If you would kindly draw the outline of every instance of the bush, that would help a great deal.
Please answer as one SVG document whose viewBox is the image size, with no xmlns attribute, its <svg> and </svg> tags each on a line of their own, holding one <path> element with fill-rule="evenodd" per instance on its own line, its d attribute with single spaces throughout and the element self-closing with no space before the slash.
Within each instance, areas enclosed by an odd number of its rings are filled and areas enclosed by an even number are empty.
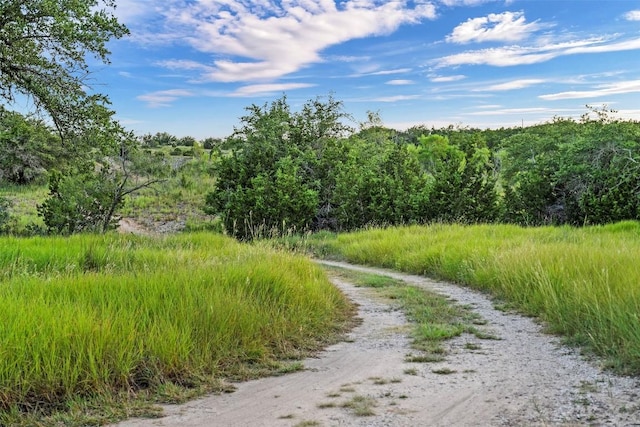
<svg viewBox="0 0 640 427">
<path fill-rule="evenodd" d="M 10 218 L 9 209 L 11 205 L 11 201 L 4 197 L 0 197 L 0 234 L 8 232 Z"/>
<path fill-rule="evenodd" d="M 117 219 L 113 215 L 116 208 L 122 205 L 123 201 L 113 199 L 118 191 L 117 184 L 113 179 L 109 179 L 108 172 L 104 170 L 101 174 L 85 173 L 70 175 L 64 175 L 58 172 L 51 173 L 50 182 L 50 195 L 43 204 L 38 207 L 38 212 L 42 217 L 49 232 L 56 234 L 71 234 L 81 232 L 102 232 L 116 227 Z"/>
</svg>

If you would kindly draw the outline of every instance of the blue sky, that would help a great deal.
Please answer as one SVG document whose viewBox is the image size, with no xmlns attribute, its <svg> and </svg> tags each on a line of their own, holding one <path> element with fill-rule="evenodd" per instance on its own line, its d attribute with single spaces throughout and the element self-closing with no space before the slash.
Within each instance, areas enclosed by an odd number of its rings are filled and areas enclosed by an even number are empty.
<svg viewBox="0 0 640 427">
<path fill-rule="evenodd" d="M 577 118 L 587 111 L 584 105 L 607 106 L 619 111 L 619 117 L 640 120 L 640 0 L 535 0 L 425 0 L 403 1 L 356 0 L 162 0 L 117 0 L 116 16 L 131 29 L 131 36 L 111 43 L 111 65 L 95 65 L 94 89 L 110 96 L 120 122 L 138 133 L 168 132 L 177 136 L 218 137 L 229 136 L 246 106 L 268 102 L 285 94 L 294 110 L 313 97 L 333 94 L 358 121 L 365 121 L 367 111 L 378 111 L 386 126 L 402 130 L 415 125 L 439 126 L 508 127 L 541 123 L 556 116 Z"/>
</svg>

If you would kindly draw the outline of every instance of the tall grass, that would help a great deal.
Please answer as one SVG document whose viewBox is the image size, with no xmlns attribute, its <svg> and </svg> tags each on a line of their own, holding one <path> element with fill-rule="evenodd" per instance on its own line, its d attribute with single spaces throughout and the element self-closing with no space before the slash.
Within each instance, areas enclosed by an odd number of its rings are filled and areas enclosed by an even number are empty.
<svg viewBox="0 0 640 427">
<path fill-rule="evenodd" d="M 440 225 L 374 229 L 319 239 L 314 242 L 325 252 L 339 254 L 352 262 L 375 265 L 446 279 L 487 291 L 515 305 L 525 313 L 537 316 L 544 320 L 552 332 L 564 335 L 572 343 L 583 346 L 606 358 L 609 366 L 623 373 L 640 374 L 640 231 L 640 222 L 623 222 L 617 224 L 576 229 L 567 227 L 524 228 L 507 225 Z"/>
<path fill-rule="evenodd" d="M 0 424 L 4 424 L 2 413 L 64 407 L 65 403 L 78 397 L 155 387 L 166 383 L 187 384 L 205 376 L 237 375 L 239 365 L 272 363 L 279 357 L 298 357 L 338 331 L 348 316 L 350 307 L 343 296 L 329 283 L 322 271 L 305 258 L 263 247 L 243 245 L 223 236 L 211 234 L 191 234 L 158 239 L 129 236 L 75 236 L 68 238 L 1 238 L 0 246 Z"/>
<path fill-rule="evenodd" d="M 0 197 L 6 197 L 10 202 L 9 212 L 11 216 L 10 223 L 8 224 L 9 228 L 12 233 L 23 234 L 27 232 L 29 227 L 43 227 L 44 225 L 42 218 L 38 216 L 37 206 L 45 200 L 48 194 L 48 186 L 45 184 L 15 185 L 3 183 L 0 186 Z"/>
</svg>

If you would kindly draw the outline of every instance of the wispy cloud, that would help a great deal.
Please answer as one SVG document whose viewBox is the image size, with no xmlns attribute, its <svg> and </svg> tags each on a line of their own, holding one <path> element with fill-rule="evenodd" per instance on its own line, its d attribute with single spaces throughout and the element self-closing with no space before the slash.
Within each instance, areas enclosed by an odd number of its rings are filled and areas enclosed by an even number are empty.
<svg viewBox="0 0 640 427">
<path fill-rule="evenodd" d="M 632 21 L 640 21 L 640 10 L 633 10 L 624 14 L 624 18 L 627 20 Z"/>
<path fill-rule="evenodd" d="M 555 112 L 558 110 L 541 107 L 530 107 L 528 108 L 508 108 L 488 109 L 484 109 L 481 111 L 472 112 L 467 114 L 473 116 L 481 116 L 504 115 L 512 115 L 533 114 Z"/>
<path fill-rule="evenodd" d="M 148 16 L 149 11 L 153 10 L 156 3 L 156 0 L 117 0 L 114 13 L 120 22 L 127 24 L 134 22 L 137 19 L 144 16 Z"/>
<path fill-rule="evenodd" d="M 499 1 L 497 0 L 440 0 L 441 3 L 447 6 L 453 7 L 454 6 L 475 6 L 490 2 Z M 509 3 L 509 1 L 506 2 Z"/>
<path fill-rule="evenodd" d="M 545 27 L 537 22 L 527 23 L 523 12 L 505 12 L 500 14 L 490 14 L 486 17 L 472 18 L 454 28 L 453 32 L 446 37 L 446 41 L 453 43 L 464 44 L 474 42 L 501 41 L 508 42 L 514 42 L 526 39 L 531 34 Z"/>
<path fill-rule="evenodd" d="M 497 84 L 475 89 L 475 91 L 507 91 L 521 89 L 533 86 L 539 84 L 546 82 L 542 79 L 519 79 L 503 83 Z"/>
<path fill-rule="evenodd" d="M 397 95 L 395 96 L 383 97 L 379 97 L 371 99 L 370 101 L 379 102 L 389 103 L 408 100 L 418 99 L 421 96 L 417 95 Z"/>
<path fill-rule="evenodd" d="M 169 107 L 171 103 L 181 98 L 190 97 L 195 95 L 192 91 L 181 89 L 172 89 L 170 90 L 166 90 L 153 92 L 138 96 L 137 99 L 146 102 L 148 106 L 152 108 Z"/>
<path fill-rule="evenodd" d="M 584 98 L 593 98 L 617 94 L 624 94 L 640 92 L 640 80 L 632 80 L 630 81 L 619 82 L 608 84 L 604 84 L 596 86 L 591 90 L 583 91 L 569 91 L 552 94 L 542 95 L 538 97 L 545 100 L 579 99 Z"/>
<path fill-rule="evenodd" d="M 288 90 L 292 90 L 306 88 L 315 86 L 314 84 L 300 83 L 288 83 L 284 84 L 260 84 L 243 86 L 227 96 L 238 97 L 246 97 L 276 93 L 280 92 L 284 92 Z"/>
<path fill-rule="evenodd" d="M 436 68 L 447 67 L 454 67 L 464 65 L 487 65 L 504 67 L 505 66 L 525 65 L 543 62 L 562 56 L 580 54 L 590 54 L 636 50 L 640 50 L 640 38 L 630 39 L 616 42 L 606 37 L 595 37 L 586 39 L 538 46 L 525 47 L 516 45 L 497 48 L 474 50 L 439 58 L 435 62 Z"/>
<path fill-rule="evenodd" d="M 270 81 L 295 72 L 311 64 L 323 61 L 321 54 L 324 49 L 350 40 L 372 36 L 390 34 L 405 24 L 416 24 L 426 19 L 432 19 L 436 17 L 435 6 L 425 1 L 411 2 L 412 6 L 403 1 L 357 0 L 338 2 L 327 0 L 284 0 L 280 2 L 229 0 L 221 2 L 173 0 L 162 2 L 167 31 L 173 33 L 175 42 L 185 42 L 197 51 L 212 54 L 212 63 L 200 68 L 204 79 L 217 82 Z M 182 63 L 191 70 L 197 69 L 191 64 Z M 182 62 L 176 61 L 173 66 L 180 66 Z"/>
<path fill-rule="evenodd" d="M 399 74 L 403 74 L 413 71 L 409 68 L 389 69 L 379 70 L 379 65 L 372 65 L 366 69 L 362 69 L 360 72 L 349 75 L 349 77 L 379 76 L 392 75 Z"/>
<path fill-rule="evenodd" d="M 430 81 L 436 83 L 443 83 L 459 81 L 464 79 L 467 77 L 464 75 L 453 75 L 449 76 L 432 76 L 430 77 Z"/>
<path fill-rule="evenodd" d="M 410 85 L 415 84 L 415 82 L 411 80 L 395 79 L 393 80 L 388 81 L 384 84 L 391 85 Z"/>
</svg>

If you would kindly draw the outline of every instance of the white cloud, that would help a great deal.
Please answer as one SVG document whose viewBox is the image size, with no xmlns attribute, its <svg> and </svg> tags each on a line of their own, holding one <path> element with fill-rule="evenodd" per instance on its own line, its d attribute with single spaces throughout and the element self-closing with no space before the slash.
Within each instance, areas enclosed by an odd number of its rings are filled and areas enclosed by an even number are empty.
<svg viewBox="0 0 640 427">
<path fill-rule="evenodd" d="M 185 70 L 189 70 L 212 71 L 213 67 L 191 60 L 166 60 L 157 62 L 156 64 L 165 68 L 172 69 Z"/>
<path fill-rule="evenodd" d="M 185 0 L 175 0 L 163 3 L 167 31 L 172 33 L 176 42 L 185 41 L 193 48 L 201 52 L 213 54 L 213 62 L 202 76 L 208 80 L 222 82 L 253 81 L 269 81 L 297 71 L 313 63 L 322 62 L 321 52 L 328 47 L 355 39 L 392 33 L 402 25 L 418 23 L 425 19 L 435 19 L 435 6 L 427 2 L 413 2 L 413 7 L 409 7 L 405 1 L 355 0 L 337 3 L 331 0 L 284 0 L 280 2 L 235 0 L 190 2 Z"/>
<path fill-rule="evenodd" d="M 623 118 L 625 118 L 633 120 L 640 121 L 640 109 L 619 109 L 621 110 L 617 110 L 617 116 Z"/>
<path fill-rule="evenodd" d="M 389 103 L 401 101 L 410 100 L 416 99 L 420 97 L 419 95 L 398 95 L 394 96 L 384 97 L 379 97 L 371 99 L 370 100 L 370 101 L 375 102 L 382 102 Z"/>
<path fill-rule="evenodd" d="M 540 84 L 546 81 L 542 79 L 517 79 L 509 82 L 498 84 L 488 86 L 474 90 L 479 91 L 505 91 L 521 89 L 529 87 L 535 85 Z"/>
<path fill-rule="evenodd" d="M 632 10 L 634 11 L 630 11 L 624 14 L 624 18 L 627 20 L 632 21 L 640 21 L 640 10 Z"/>
<path fill-rule="evenodd" d="M 529 107 L 527 108 L 502 108 L 494 109 L 483 111 L 479 111 L 468 113 L 469 115 L 474 116 L 481 116 L 504 115 L 513 115 L 532 114 L 545 113 L 556 112 L 559 110 L 545 108 L 541 107 Z"/>
<path fill-rule="evenodd" d="M 368 56 L 343 55 L 339 55 L 337 56 L 333 56 L 329 58 L 329 60 L 334 61 L 350 63 L 357 62 L 368 61 L 372 58 Z"/>
<path fill-rule="evenodd" d="M 388 81 L 384 84 L 391 85 L 410 85 L 415 84 L 415 82 L 411 80 L 395 79 L 393 80 Z"/>
<path fill-rule="evenodd" d="M 149 15 L 149 12 L 153 10 L 156 3 L 155 0 L 117 0 L 114 14 L 120 22 L 127 24 L 134 22 L 138 18 Z"/>
<path fill-rule="evenodd" d="M 495 0 L 440 0 L 441 3 L 445 5 L 450 7 L 459 6 L 475 6 L 490 2 L 497 1 Z"/>
<path fill-rule="evenodd" d="M 454 43 L 464 44 L 474 42 L 501 41 L 514 42 L 526 39 L 530 34 L 544 27 L 537 22 L 527 23 L 523 12 L 505 12 L 500 14 L 490 14 L 486 17 L 472 18 L 461 24 L 456 27 L 451 34 L 446 37 L 446 41 Z"/>
<path fill-rule="evenodd" d="M 171 103 L 181 98 L 194 96 L 194 93 L 188 90 L 180 89 L 172 89 L 170 90 L 158 91 L 138 96 L 137 99 L 143 101 L 147 103 L 149 107 L 154 108 L 167 107 L 171 105 Z"/>
<path fill-rule="evenodd" d="M 462 65 L 489 65 L 502 67 L 506 66 L 525 65 L 548 61 L 557 57 L 568 55 L 627 51 L 640 49 L 640 38 L 614 42 L 609 39 L 601 37 L 595 37 L 589 39 L 530 47 L 516 46 L 508 46 L 497 48 L 474 50 L 443 57 L 435 61 L 436 67 L 454 67 Z"/>
<path fill-rule="evenodd" d="M 430 81 L 436 83 L 442 83 L 459 81 L 464 79 L 467 77 L 464 75 L 453 75 L 449 76 L 432 76 L 430 77 Z"/>
<path fill-rule="evenodd" d="M 287 83 L 285 84 L 264 84 L 248 85 L 238 89 L 229 95 L 233 97 L 248 97 L 258 95 L 268 94 L 280 92 L 284 92 L 288 90 L 292 90 L 306 88 L 315 86 L 314 84 L 300 83 Z"/>
<path fill-rule="evenodd" d="M 594 89 L 586 91 L 570 91 L 544 95 L 538 97 L 545 100 L 580 99 L 583 98 L 592 98 L 618 94 L 624 94 L 640 92 L 640 80 L 630 80 L 632 81 L 616 82 L 616 83 L 597 85 Z"/>
<path fill-rule="evenodd" d="M 385 75 L 400 74 L 409 72 L 412 70 L 409 68 L 402 68 L 398 69 L 382 70 L 379 71 L 368 73 L 368 75 Z"/>
<path fill-rule="evenodd" d="M 407 73 L 413 70 L 409 68 L 391 69 L 379 70 L 379 66 L 376 64 L 371 64 L 369 65 L 360 67 L 359 72 L 349 75 L 349 77 L 377 76 L 381 76 Z"/>
</svg>

